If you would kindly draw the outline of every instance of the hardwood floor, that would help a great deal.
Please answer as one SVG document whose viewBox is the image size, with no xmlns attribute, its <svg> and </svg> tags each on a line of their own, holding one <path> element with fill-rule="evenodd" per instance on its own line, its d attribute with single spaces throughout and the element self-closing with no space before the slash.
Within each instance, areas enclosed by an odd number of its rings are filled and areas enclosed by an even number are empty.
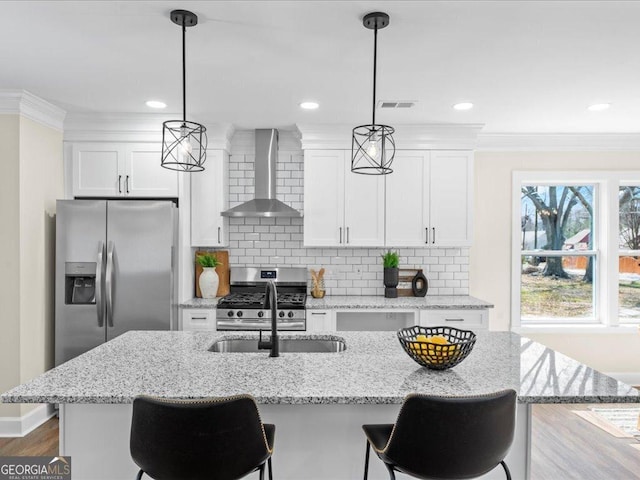
<svg viewBox="0 0 640 480">
<path fill-rule="evenodd" d="M 587 405 L 533 405 L 532 450 L 532 480 L 640 480 L 640 443 L 632 438 L 616 438 L 572 412 L 572 410 L 587 410 Z"/>
<path fill-rule="evenodd" d="M 572 412 L 572 410 L 587 410 L 587 405 L 533 405 L 533 417 L 532 480 L 640 480 L 640 443 L 633 439 L 614 437 Z M 58 454 L 58 419 L 54 417 L 24 438 L 8 439 L 0 438 L 0 456 L 24 455 L 53 456 Z"/>
<path fill-rule="evenodd" d="M 0 456 L 54 456 L 58 455 L 58 437 L 59 433 L 57 417 L 53 417 L 42 425 L 24 437 L 18 438 L 0 438 Z"/>
</svg>

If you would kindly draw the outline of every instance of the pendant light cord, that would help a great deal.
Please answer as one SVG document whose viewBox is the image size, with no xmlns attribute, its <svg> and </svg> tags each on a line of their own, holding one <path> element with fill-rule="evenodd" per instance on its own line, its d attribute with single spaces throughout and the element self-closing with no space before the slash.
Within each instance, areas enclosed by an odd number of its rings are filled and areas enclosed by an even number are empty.
<svg viewBox="0 0 640 480">
<path fill-rule="evenodd" d="M 185 60 L 186 54 L 185 46 L 186 28 L 186 21 L 187 20 L 183 19 L 182 26 L 182 68 L 183 90 L 183 122 L 187 123 L 186 122 L 186 58 Z"/>
<path fill-rule="evenodd" d="M 373 94 L 372 117 L 372 124 L 375 125 L 376 98 L 376 78 L 377 56 L 377 31 L 378 33 L 377 20 L 374 30 L 374 51 L 373 74 Z"/>
</svg>

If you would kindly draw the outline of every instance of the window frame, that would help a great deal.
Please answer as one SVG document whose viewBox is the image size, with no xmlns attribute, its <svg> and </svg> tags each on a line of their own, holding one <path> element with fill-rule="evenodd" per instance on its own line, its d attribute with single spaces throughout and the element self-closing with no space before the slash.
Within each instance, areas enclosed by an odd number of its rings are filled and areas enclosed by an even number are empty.
<svg viewBox="0 0 640 480">
<path fill-rule="evenodd" d="M 619 218 L 620 214 L 619 207 L 619 188 L 626 186 L 635 186 L 640 187 L 640 172 L 625 172 L 625 175 L 620 177 L 615 190 L 616 200 L 615 204 L 616 208 L 615 216 L 616 218 L 615 256 L 616 262 L 611 262 L 615 264 L 615 277 L 616 281 L 610 283 L 614 284 L 615 290 L 613 293 L 615 296 L 615 309 L 614 316 L 616 320 L 616 325 L 629 326 L 636 326 L 640 325 L 640 317 L 636 319 L 624 320 L 620 317 L 619 293 L 619 258 L 622 256 L 640 256 L 640 250 L 629 250 L 621 249 L 619 245 L 619 239 L 620 231 Z"/>
</svg>

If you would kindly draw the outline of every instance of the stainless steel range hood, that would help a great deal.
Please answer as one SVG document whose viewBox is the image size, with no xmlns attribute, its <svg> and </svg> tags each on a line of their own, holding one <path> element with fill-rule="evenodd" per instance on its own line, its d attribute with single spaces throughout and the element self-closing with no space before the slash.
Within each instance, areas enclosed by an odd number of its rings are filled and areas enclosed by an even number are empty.
<svg viewBox="0 0 640 480">
<path fill-rule="evenodd" d="M 278 152 L 278 131 L 274 129 L 256 129 L 255 134 L 255 199 L 241 204 L 221 213 L 221 215 L 231 217 L 301 217 L 302 213 L 276 199 L 276 167 Z"/>
</svg>

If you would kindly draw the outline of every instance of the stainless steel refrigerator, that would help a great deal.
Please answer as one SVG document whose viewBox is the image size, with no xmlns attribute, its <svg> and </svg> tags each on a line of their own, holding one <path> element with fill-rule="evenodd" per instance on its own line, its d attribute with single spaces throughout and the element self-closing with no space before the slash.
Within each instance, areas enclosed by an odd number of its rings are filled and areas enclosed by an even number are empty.
<svg viewBox="0 0 640 480">
<path fill-rule="evenodd" d="M 177 207 L 170 201 L 59 200 L 57 204 L 56 227 L 55 354 L 56 366 L 130 330 L 171 330 L 177 323 L 177 312 L 174 300 L 175 292 L 173 269 L 177 238 Z"/>
</svg>

